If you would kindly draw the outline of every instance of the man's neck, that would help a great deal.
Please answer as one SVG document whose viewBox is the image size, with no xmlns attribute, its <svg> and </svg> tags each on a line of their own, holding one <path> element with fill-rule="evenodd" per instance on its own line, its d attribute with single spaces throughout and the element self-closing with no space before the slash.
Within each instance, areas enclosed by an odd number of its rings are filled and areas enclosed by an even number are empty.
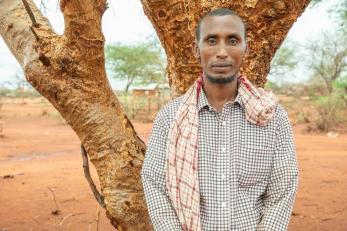
<svg viewBox="0 0 347 231">
<path fill-rule="evenodd" d="M 225 84 L 219 84 L 211 83 L 207 78 L 203 78 L 203 88 L 207 99 L 210 105 L 214 108 L 219 112 L 221 112 L 226 102 L 230 101 L 234 101 L 237 95 L 238 86 L 237 79 L 236 77 L 232 82 Z"/>
</svg>

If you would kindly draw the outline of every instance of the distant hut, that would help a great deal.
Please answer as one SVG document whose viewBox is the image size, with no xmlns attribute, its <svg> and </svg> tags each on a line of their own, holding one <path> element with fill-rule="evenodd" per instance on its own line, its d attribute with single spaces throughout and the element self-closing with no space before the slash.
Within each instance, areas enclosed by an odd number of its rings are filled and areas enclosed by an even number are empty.
<svg viewBox="0 0 347 231">
<path fill-rule="evenodd" d="M 167 95 L 170 91 L 170 89 L 169 84 L 165 83 L 166 84 L 152 83 L 151 84 L 138 86 L 135 86 L 130 89 L 132 91 L 132 95 L 135 97 L 142 96 L 153 97 L 153 96 L 157 97 L 163 95 Z"/>
<path fill-rule="evenodd" d="M 170 89 L 169 84 L 165 83 L 164 84 L 156 83 L 151 83 L 151 84 L 136 86 L 129 88 L 133 98 L 132 108 L 133 110 L 133 119 L 137 115 L 144 114 L 147 120 L 151 120 L 154 115 L 155 111 L 159 110 L 161 106 L 169 99 L 170 93 Z M 143 104 L 143 100 L 147 100 L 145 104 Z"/>
</svg>

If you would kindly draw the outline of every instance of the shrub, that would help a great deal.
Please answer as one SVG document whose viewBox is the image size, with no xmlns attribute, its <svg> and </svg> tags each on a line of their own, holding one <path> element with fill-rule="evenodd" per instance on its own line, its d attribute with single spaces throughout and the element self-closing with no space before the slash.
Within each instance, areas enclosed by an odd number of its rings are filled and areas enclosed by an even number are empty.
<svg viewBox="0 0 347 231">
<path fill-rule="evenodd" d="M 310 119 L 312 115 L 311 114 L 309 111 L 301 110 L 302 111 L 298 111 L 296 114 L 296 117 L 297 123 L 307 123 L 311 122 L 311 119 Z"/>
<path fill-rule="evenodd" d="M 328 96 L 322 96 L 318 97 L 315 101 L 316 110 L 317 110 L 319 117 L 315 122 L 318 129 L 322 131 L 328 131 L 335 127 L 338 123 L 343 122 L 344 118 L 343 116 L 344 110 L 346 106 L 346 103 L 343 97 L 339 92 L 336 92 Z"/>
</svg>

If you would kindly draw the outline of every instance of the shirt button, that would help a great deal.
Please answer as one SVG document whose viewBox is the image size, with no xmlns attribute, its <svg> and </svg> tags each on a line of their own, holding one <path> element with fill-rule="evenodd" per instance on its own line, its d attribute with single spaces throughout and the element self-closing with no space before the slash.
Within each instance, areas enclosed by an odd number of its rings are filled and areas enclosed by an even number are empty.
<svg viewBox="0 0 347 231">
<path fill-rule="evenodd" d="M 222 202 L 221 204 L 222 208 L 226 208 L 227 207 L 227 203 L 226 202 Z"/>
<path fill-rule="evenodd" d="M 226 174 L 221 174 L 221 179 L 224 180 L 226 179 Z"/>
<path fill-rule="evenodd" d="M 222 153 L 225 153 L 226 152 L 226 148 L 227 147 L 223 146 L 221 148 Z"/>
</svg>

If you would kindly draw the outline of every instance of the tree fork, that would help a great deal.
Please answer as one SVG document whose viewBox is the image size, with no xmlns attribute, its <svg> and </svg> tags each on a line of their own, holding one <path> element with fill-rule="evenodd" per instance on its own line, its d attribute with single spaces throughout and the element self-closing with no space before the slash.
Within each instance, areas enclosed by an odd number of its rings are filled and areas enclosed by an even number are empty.
<svg viewBox="0 0 347 231">
<path fill-rule="evenodd" d="M 65 119 L 79 137 L 86 151 L 98 174 L 101 189 L 108 216 L 112 224 L 119 230 L 150 230 L 150 224 L 144 199 L 140 174 L 145 148 L 144 142 L 139 138 L 112 90 L 107 79 L 104 62 L 104 38 L 101 31 L 101 17 L 106 8 L 106 2 L 101 0 L 77 1 L 61 1 L 66 27 L 65 32 L 62 36 L 55 34 L 49 23 L 38 10 L 31 0 L 27 1 L 40 27 L 35 30 L 40 38 L 39 42 L 28 28 L 32 22 L 21 0 L 1 0 L 0 5 L 0 33 L 24 70 L 26 78 L 43 96 L 49 100 Z"/>
</svg>

